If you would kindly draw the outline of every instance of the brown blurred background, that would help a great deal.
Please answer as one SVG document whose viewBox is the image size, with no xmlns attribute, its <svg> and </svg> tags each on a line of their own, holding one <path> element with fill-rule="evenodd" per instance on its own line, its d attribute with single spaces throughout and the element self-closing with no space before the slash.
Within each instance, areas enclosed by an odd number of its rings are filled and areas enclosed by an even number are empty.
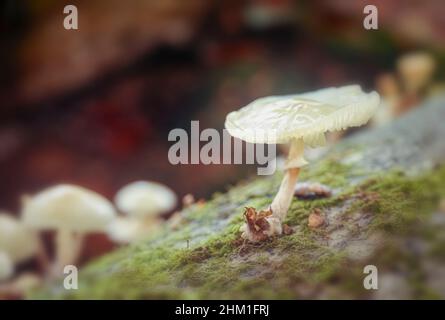
<svg viewBox="0 0 445 320">
<path fill-rule="evenodd" d="M 201 129 L 209 127 L 222 129 L 226 114 L 260 96 L 300 92 L 330 86 L 358 83 L 368 89 L 374 88 L 376 76 L 393 68 L 397 58 L 406 51 L 422 49 L 433 54 L 438 64 L 437 81 L 443 80 L 445 61 L 445 14 L 442 0 L 418 1 L 371 1 L 379 10 L 379 30 L 366 31 L 363 27 L 363 8 L 370 1 L 322 1 L 259 0 L 255 1 L 178 0 L 84 1 L 28 0 L 18 1 L 9 0 L 1 2 L 0 113 L 0 209 L 19 212 L 20 196 L 60 182 L 74 183 L 93 189 L 111 198 L 119 187 L 129 182 L 142 179 L 159 181 L 171 187 L 180 196 L 191 192 L 196 198 L 205 197 L 248 175 L 249 171 L 239 166 L 219 165 L 171 166 L 166 155 L 170 146 L 167 137 L 170 130 L 176 128 L 189 129 L 191 120 L 200 120 Z M 63 25 L 63 6 L 74 3 L 79 11 L 79 30 L 64 30 Z"/>
</svg>

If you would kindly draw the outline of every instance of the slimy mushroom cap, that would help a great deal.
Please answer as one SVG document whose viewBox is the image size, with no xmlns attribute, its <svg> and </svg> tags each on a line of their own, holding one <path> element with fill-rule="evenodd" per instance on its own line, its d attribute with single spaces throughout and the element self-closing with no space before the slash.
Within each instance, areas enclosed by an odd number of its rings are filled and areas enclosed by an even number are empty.
<svg viewBox="0 0 445 320">
<path fill-rule="evenodd" d="M 358 84 L 335 88 L 329 88 L 301 94 L 265 97 L 256 100 L 237 111 L 229 113 L 226 119 L 225 126 L 231 135 L 250 143 L 287 143 L 294 139 L 301 139 L 310 146 L 319 146 L 325 143 L 324 132 L 342 130 L 348 127 L 360 126 L 366 123 L 372 116 L 378 107 L 380 100 L 379 96 L 376 92 L 364 93 Z"/>
</svg>

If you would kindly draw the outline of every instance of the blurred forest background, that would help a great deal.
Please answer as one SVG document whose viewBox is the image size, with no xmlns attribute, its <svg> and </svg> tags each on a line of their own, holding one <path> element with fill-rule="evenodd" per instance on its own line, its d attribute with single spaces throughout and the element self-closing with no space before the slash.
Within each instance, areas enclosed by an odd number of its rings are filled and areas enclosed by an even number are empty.
<svg viewBox="0 0 445 320">
<path fill-rule="evenodd" d="M 433 55 L 437 64 L 436 81 L 444 81 L 445 55 L 445 25 L 443 1 L 376 0 L 372 2 L 379 8 L 379 30 L 366 31 L 363 27 L 363 9 L 367 2 L 342 0 L 334 1 L 319 0 L 313 1 L 271 0 L 243 1 L 237 0 L 87 1 L 26 0 L 20 1 L 7 0 L 1 2 L 0 77 L 0 209 L 19 212 L 21 196 L 60 182 L 67 182 L 88 187 L 111 198 L 122 185 L 135 180 L 153 180 L 169 185 L 180 197 L 191 192 L 197 198 L 206 197 L 247 176 L 250 171 L 240 166 L 220 165 L 171 166 L 166 155 L 171 144 L 167 139 L 169 131 L 175 128 L 189 129 L 191 120 L 200 120 L 201 129 L 212 127 L 222 130 L 226 114 L 261 96 L 302 92 L 324 87 L 360 83 L 366 90 L 374 89 L 378 75 L 393 71 L 398 57 L 412 50 L 424 50 Z M 79 11 L 79 30 L 64 30 L 63 25 L 63 7 L 68 4 L 75 4 Z"/>
</svg>

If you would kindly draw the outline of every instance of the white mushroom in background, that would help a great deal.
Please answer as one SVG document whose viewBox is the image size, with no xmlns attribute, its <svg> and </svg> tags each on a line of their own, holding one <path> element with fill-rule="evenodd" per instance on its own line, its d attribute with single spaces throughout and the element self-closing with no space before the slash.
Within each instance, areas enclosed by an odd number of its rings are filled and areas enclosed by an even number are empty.
<svg viewBox="0 0 445 320">
<path fill-rule="evenodd" d="M 401 57 L 397 62 L 397 69 L 400 76 L 403 87 L 405 91 L 409 94 L 419 94 L 430 82 L 432 78 L 433 74 L 435 70 L 435 62 L 433 57 L 429 53 L 425 52 L 412 52 Z"/>
<path fill-rule="evenodd" d="M 376 111 L 379 104 L 379 96 L 376 92 L 366 93 L 357 85 L 335 88 L 330 88 L 302 94 L 259 98 L 242 109 L 229 113 L 226 119 L 225 126 L 231 135 L 250 143 L 262 143 L 275 144 L 290 143 L 290 149 L 285 167 L 285 173 L 279 190 L 269 208 L 258 212 L 252 208 L 248 208 L 245 213 L 246 223 L 242 228 L 244 238 L 254 242 L 263 240 L 269 237 L 283 232 L 282 223 L 285 218 L 293 197 L 294 189 L 301 167 L 308 163 L 303 157 L 305 145 L 315 147 L 325 145 L 325 132 L 343 130 L 349 127 L 360 126 L 366 123 Z"/>
<path fill-rule="evenodd" d="M 142 238 L 148 234 L 153 228 L 154 226 L 143 223 L 139 220 L 134 218 L 128 217 L 117 217 L 110 225 L 107 231 L 108 236 L 113 242 L 123 244 L 127 244 L 133 242 Z"/>
<path fill-rule="evenodd" d="M 2 282 L 9 279 L 14 273 L 14 265 L 12 260 L 6 252 L 0 251 L 0 282 Z"/>
<path fill-rule="evenodd" d="M 115 241 L 121 243 L 127 243 L 132 242 L 143 237 L 158 226 L 161 220 L 160 215 L 171 210 L 175 207 L 177 200 L 175 193 L 167 187 L 159 183 L 146 181 L 136 181 L 121 188 L 117 193 L 115 197 L 115 204 L 118 209 L 128 217 L 116 219 L 110 226 L 108 234 Z"/>
<path fill-rule="evenodd" d="M 430 89 L 433 76 L 435 69 L 435 62 L 433 56 L 426 52 L 414 52 L 407 54 L 398 59 L 397 64 L 397 70 L 400 81 L 402 85 L 402 98 L 396 109 L 396 116 L 399 116 L 420 105 L 421 100 L 424 99 Z"/>
<path fill-rule="evenodd" d="M 20 263 L 32 258 L 38 254 L 41 248 L 40 245 L 40 241 L 37 234 L 24 225 L 21 221 L 17 219 L 11 214 L 4 212 L 0 212 L 0 250 L 8 254 L 13 263 L 16 264 Z"/>
<path fill-rule="evenodd" d="M 394 119 L 397 115 L 399 111 L 399 107 L 401 102 L 401 95 L 399 85 L 395 76 L 390 73 L 380 75 L 377 79 L 376 84 L 377 90 L 381 97 L 381 102 L 380 107 L 375 114 L 372 119 L 372 125 L 376 126 L 380 126 L 388 123 Z"/>
<path fill-rule="evenodd" d="M 111 221 L 115 218 L 116 214 L 112 204 L 107 199 L 95 192 L 84 188 L 72 185 L 59 185 L 49 188 L 28 199 L 25 201 L 22 214 L 22 218 L 25 224 L 34 229 L 39 230 L 52 230 L 56 231 L 56 256 L 53 266 L 53 272 L 60 273 L 64 266 L 76 263 L 81 251 L 83 241 L 85 233 L 105 232 Z"/>
<path fill-rule="evenodd" d="M 186 208 L 194 204 L 195 202 L 195 198 L 193 194 L 189 193 L 189 194 L 184 195 L 182 199 L 182 204 L 183 208 Z"/>
<path fill-rule="evenodd" d="M 159 215 L 172 209 L 176 204 L 176 195 L 171 189 L 159 183 L 146 181 L 138 181 L 129 184 L 121 188 L 117 193 L 115 197 L 115 202 L 118 209 L 129 216 L 145 219 L 159 219 Z"/>
<path fill-rule="evenodd" d="M 10 280 L 6 282 L 0 284 L 0 297 L 3 296 L 24 297 L 29 291 L 39 287 L 42 283 L 42 279 L 39 275 L 27 272 L 25 272 Z"/>
</svg>

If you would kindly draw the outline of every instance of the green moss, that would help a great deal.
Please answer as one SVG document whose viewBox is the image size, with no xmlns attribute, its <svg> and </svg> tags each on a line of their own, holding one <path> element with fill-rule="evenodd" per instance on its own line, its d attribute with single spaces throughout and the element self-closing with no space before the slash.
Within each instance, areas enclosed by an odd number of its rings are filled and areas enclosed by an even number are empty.
<svg viewBox="0 0 445 320">
<path fill-rule="evenodd" d="M 164 298 L 205 299 L 233 298 L 298 298 L 307 296 L 299 287 L 318 288 L 321 284 L 326 287 L 332 286 L 354 297 L 366 297 L 369 293 L 362 288 L 363 272 L 363 263 L 351 262 L 344 250 L 332 247 L 327 240 L 330 235 L 324 230 L 310 230 L 307 226 L 308 215 L 316 208 L 324 210 L 342 210 L 345 227 L 356 233 L 386 232 L 395 235 L 403 235 L 414 230 L 431 213 L 439 198 L 445 194 L 445 167 L 420 177 L 408 177 L 402 172 L 394 172 L 377 175 L 341 163 L 333 156 L 302 172 L 301 180 L 316 181 L 334 188 L 334 194 L 330 198 L 307 201 L 294 200 L 289 211 L 286 223 L 298 229 L 291 235 L 277 237 L 259 244 L 251 244 L 240 241 L 239 228 L 243 221 L 242 213 L 245 206 L 261 208 L 269 205 L 280 183 L 281 175 L 252 180 L 231 188 L 226 194 L 218 194 L 202 206 L 194 205 L 183 212 L 186 222 L 179 230 L 164 230 L 140 243 L 119 250 L 95 261 L 84 268 L 79 275 L 79 290 L 63 291 L 61 281 L 52 284 L 32 295 L 39 298 L 136 299 Z M 359 230 L 347 220 L 356 212 L 369 213 L 372 222 Z M 410 281 L 418 296 L 435 296 L 422 284 L 423 274 L 411 276 Z M 396 250 L 387 250 L 388 254 L 373 257 L 378 263 L 390 265 L 389 261 L 396 256 L 409 264 L 411 258 L 403 256 Z M 414 269 L 420 266 L 410 264 Z M 319 293 L 320 289 L 313 290 Z"/>
</svg>

